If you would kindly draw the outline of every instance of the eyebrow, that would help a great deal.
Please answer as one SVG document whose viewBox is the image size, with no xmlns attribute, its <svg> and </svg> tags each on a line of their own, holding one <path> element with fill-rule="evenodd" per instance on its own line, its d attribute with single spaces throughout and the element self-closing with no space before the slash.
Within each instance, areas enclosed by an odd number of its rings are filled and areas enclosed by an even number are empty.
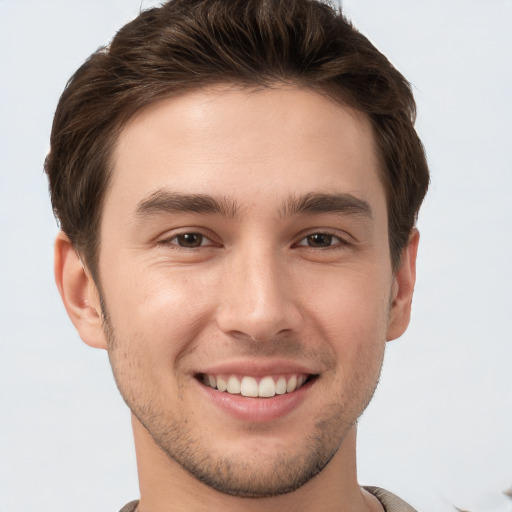
<svg viewBox="0 0 512 512">
<path fill-rule="evenodd" d="M 289 198 L 280 212 L 281 216 L 289 216 L 301 214 L 313 214 L 334 213 L 356 215 L 372 218 L 372 211 L 369 203 L 350 194 L 346 193 L 309 193 L 303 196 Z"/>
<path fill-rule="evenodd" d="M 136 216 L 141 217 L 156 215 L 162 213 L 195 213 L 216 214 L 230 218 L 235 218 L 239 210 L 235 200 L 224 196 L 218 198 L 207 194 L 183 194 L 161 189 L 152 193 L 141 201 L 136 208 Z M 372 211 L 370 205 L 365 201 L 347 193 L 309 193 L 302 196 L 292 196 L 286 199 L 278 214 L 282 217 L 304 214 L 316 214 L 333 213 L 365 216 L 372 219 Z"/>
<path fill-rule="evenodd" d="M 157 190 L 139 203 L 136 210 L 137 216 L 141 217 L 163 213 L 182 213 L 186 212 L 195 213 L 218 214 L 227 217 L 235 217 L 237 213 L 237 207 L 235 202 L 225 197 L 218 198 L 205 194 L 180 194 L 165 190 Z"/>
</svg>

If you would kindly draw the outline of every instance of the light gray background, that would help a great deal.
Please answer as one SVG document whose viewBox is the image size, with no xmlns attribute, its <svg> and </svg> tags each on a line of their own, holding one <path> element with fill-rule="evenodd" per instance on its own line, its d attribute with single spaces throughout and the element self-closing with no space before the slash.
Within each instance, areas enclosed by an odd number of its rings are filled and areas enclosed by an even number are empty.
<svg viewBox="0 0 512 512">
<path fill-rule="evenodd" d="M 413 320 L 407 335 L 389 345 L 381 384 L 374 401 L 360 422 L 359 471 L 361 482 L 383 486 L 395 491 L 423 511 L 451 511 L 453 504 L 477 512 L 512 511 L 512 503 L 500 493 L 512 484 L 512 269 L 512 164 L 510 124 L 512 120 L 512 0 L 344 0 L 347 15 L 412 82 L 419 106 L 418 129 L 427 149 L 433 183 L 418 225 L 422 234 Z M 72 329 L 53 284 L 51 247 L 57 230 L 50 208 L 42 163 L 48 148 L 52 113 L 66 81 L 83 60 L 138 11 L 157 2 L 134 0 L 0 0 L 0 334 L 2 346 L 0 364 L 0 512 L 114 511 L 138 494 L 128 411 L 115 388 L 105 353 L 87 348 Z"/>
</svg>

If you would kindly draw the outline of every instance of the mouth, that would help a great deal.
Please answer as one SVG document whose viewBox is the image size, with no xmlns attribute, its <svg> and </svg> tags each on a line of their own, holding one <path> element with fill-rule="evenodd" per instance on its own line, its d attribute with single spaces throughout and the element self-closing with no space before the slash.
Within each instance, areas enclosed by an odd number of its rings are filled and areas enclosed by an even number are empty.
<svg viewBox="0 0 512 512">
<path fill-rule="evenodd" d="M 260 377 L 248 375 L 224 374 L 214 374 L 200 373 L 195 376 L 200 383 L 214 390 L 231 395 L 239 395 L 250 398 L 271 398 L 277 395 L 285 395 L 293 393 L 297 391 L 318 377 L 314 374 L 296 373 L 284 375 L 269 375 Z"/>
<path fill-rule="evenodd" d="M 204 404 L 210 412 L 210 419 L 216 417 L 222 421 L 231 416 L 245 424 L 252 423 L 269 424 L 274 422 L 276 426 L 288 418 L 297 418 L 296 411 L 303 410 L 303 403 L 316 404 L 317 395 L 314 390 L 315 384 L 320 378 L 321 373 L 317 373 L 317 368 L 308 364 L 304 365 L 299 362 L 283 360 L 231 360 L 205 368 L 201 368 L 193 375 L 198 386 L 206 400 Z M 220 412 L 222 416 L 215 416 L 215 411 Z"/>
</svg>

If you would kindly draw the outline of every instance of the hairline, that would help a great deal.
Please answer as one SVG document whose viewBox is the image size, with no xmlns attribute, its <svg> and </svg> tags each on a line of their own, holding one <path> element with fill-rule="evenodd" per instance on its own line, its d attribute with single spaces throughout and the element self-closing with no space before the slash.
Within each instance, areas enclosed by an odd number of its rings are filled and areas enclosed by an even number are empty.
<svg viewBox="0 0 512 512">
<path fill-rule="evenodd" d="M 261 81 L 232 81 L 220 78 L 201 85 L 195 84 L 167 91 L 153 97 L 139 107 L 132 110 L 125 108 L 112 125 L 111 136 L 105 145 L 107 153 L 105 169 L 105 181 L 95 215 L 94 235 L 91 240 L 87 240 L 87 245 L 85 249 L 75 244 L 75 249 L 83 259 L 97 286 L 100 282 L 99 259 L 101 248 L 101 227 L 105 202 L 110 190 L 115 169 L 115 158 L 121 135 L 127 126 L 146 111 L 169 99 L 178 98 L 195 93 L 213 91 L 222 92 L 237 91 L 255 93 L 267 90 L 283 89 L 312 91 L 335 105 L 344 107 L 347 113 L 368 124 L 371 134 L 373 148 L 377 165 L 377 175 L 384 190 L 386 202 L 387 232 L 391 263 L 393 272 L 398 269 L 401 261 L 394 261 L 391 244 L 391 237 L 389 217 L 390 213 L 390 202 L 389 179 L 385 171 L 385 164 L 373 120 L 371 115 L 351 103 L 344 95 L 345 91 L 342 85 L 337 85 L 330 82 L 311 84 L 302 83 L 298 80 L 289 79 Z"/>
</svg>

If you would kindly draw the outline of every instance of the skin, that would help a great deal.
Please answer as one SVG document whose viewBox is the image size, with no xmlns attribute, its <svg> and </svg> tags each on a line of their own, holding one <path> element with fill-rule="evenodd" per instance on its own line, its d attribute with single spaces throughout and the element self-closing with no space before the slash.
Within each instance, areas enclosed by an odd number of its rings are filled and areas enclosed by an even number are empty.
<svg viewBox="0 0 512 512">
<path fill-rule="evenodd" d="M 57 283 L 69 315 L 85 343 L 108 351 L 117 384 L 132 413 L 140 482 L 142 512 L 224 510 L 360 511 L 381 509 L 377 501 L 357 485 L 355 449 L 357 420 L 371 399 L 378 381 L 386 342 L 401 335 L 407 327 L 415 278 L 415 264 L 418 235 L 414 230 L 397 273 L 392 272 L 389 252 L 386 199 L 380 176 L 371 127 L 363 115 L 308 90 L 282 87 L 254 92 L 225 87 L 200 91 L 156 103 L 136 115 L 122 131 L 113 159 L 113 174 L 102 217 L 98 284 L 92 280 L 64 234 L 57 238 L 55 268 Z M 197 373 L 210 373 L 224 364 L 245 374 L 295 367 L 315 376 L 291 411 L 263 421 L 236 417 L 211 400 Z M 356 201 L 361 208 L 318 212 L 297 208 L 298 199 L 309 194 L 328 194 Z M 225 206 L 218 211 L 185 211 L 175 195 L 188 196 L 207 195 Z M 273 399 L 247 398 L 250 409 L 256 401 Z"/>
</svg>

